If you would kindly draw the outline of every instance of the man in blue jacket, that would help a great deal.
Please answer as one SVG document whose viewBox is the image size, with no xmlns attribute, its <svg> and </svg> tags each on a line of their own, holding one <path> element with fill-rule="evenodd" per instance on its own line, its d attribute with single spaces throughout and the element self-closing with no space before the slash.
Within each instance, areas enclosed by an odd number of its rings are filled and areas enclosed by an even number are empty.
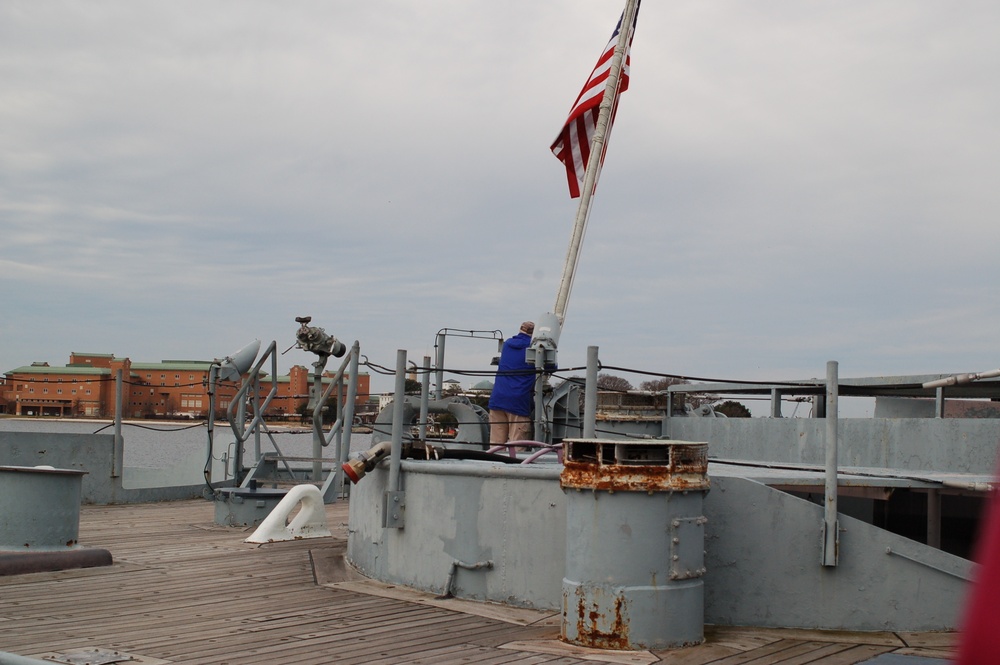
<svg viewBox="0 0 1000 665">
<path fill-rule="evenodd" d="M 531 418 L 532 396 L 535 379 L 534 367 L 525 361 L 525 351 L 530 344 L 534 326 L 534 322 L 526 321 L 521 326 L 518 334 L 506 340 L 502 348 L 494 386 L 489 400 L 490 430 L 490 444 L 498 444 L 529 439 L 532 429 Z"/>
</svg>

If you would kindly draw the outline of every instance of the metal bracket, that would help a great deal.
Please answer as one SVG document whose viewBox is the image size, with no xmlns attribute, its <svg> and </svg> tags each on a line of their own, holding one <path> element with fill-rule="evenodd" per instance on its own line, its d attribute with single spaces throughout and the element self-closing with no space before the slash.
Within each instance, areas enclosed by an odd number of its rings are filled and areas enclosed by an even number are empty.
<svg viewBox="0 0 1000 665">
<path fill-rule="evenodd" d="M 833 522 L 832 529 L 824 520 L 821 530 L 821 565 L 827 567 L 834 567 L 838 565 L 839 561 L 839 521 Z"/>
<path fill-rule="evenodd" d="M 405 491 L 386 491 L 384 495 L 383 514 L 383 528 L 403 528 L 405 524 Z"/>
</svg>

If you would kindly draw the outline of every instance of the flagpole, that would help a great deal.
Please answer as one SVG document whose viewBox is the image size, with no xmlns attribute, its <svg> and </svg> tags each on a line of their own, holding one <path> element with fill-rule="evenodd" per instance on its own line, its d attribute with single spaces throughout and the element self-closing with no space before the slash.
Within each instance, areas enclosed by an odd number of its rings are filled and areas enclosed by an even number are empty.
<svg viewBox="0 0 1000 665">
<path fill-rule="evenodd" d="M 634 26 L 634 19 L 639 0 L 627 0 L 625 9 L 622 16 L 622 24 L 612 60 L 595 130 L 592 139 L 578 208 L 564 265 L 554 311 L 561 327 L 564 322 L 569 298 L 590 213 L 590 203 L 600 171 L 607 131 L 617 95 L 626 52 Z"/>
</svg>

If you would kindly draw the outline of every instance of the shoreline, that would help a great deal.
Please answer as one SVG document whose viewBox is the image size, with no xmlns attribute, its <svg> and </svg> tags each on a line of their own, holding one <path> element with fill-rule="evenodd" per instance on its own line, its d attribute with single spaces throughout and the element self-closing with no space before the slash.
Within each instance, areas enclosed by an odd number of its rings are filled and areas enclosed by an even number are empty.
<svg viewBox="0 0 1000 665">
<path fill-rule="evenodd" d="M 72 418 L 53 416 L 23 416 L 0 414 L 0 421 L 76 423 L 102 425 L 114 425 L 114 419 L 104 418 L 88 418 L 84 417 Z M 207 427 L 207 421 L 195 419 L 132 419 L 122 419 L 122 424 L 152 429 L 156 429 L 157 424 L 193 429 L 197 427 Z M 299 433 L 308 433 L 313 431 L 309 425 L 293 424 L 289 421 L 265 421 L 270 431 L 277 431 Z M 352 433 L 359 434 L 371 433 L 373 428 L 365 426 L 352 428 Z M 229 425 L 227 420 L 216 420 L 216 427 Z M 325 432 L 330 431 L 326 427 Z"/>
</svg>

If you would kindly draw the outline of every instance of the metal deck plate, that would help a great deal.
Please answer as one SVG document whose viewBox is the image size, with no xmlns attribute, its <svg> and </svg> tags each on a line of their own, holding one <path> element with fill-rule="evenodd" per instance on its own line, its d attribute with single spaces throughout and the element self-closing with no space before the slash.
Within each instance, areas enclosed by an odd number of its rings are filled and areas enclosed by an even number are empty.
<svg viewBox="0 0 1000 665">
<path fill-rule="evenodd" d="M 49 656 L 47 659 L 57 663 L 63 663 L 67 665 L 105 665 L 115 663 L 130 662 L 135 660 L 132 656 L 116 651 L 101 649 L 86 649 Z"/>
<path fill-rule="evenodd" d="M 29 657 L 44 661 L 66 665 L 111 665 L 115 663 L 127 663 L 131 665 L 167 665 L 173 661 L 122 652 L 109 649 L 97 648 L 83 648 L 57 652 L 48 652 L 28 655 Z"/>
</svg>

